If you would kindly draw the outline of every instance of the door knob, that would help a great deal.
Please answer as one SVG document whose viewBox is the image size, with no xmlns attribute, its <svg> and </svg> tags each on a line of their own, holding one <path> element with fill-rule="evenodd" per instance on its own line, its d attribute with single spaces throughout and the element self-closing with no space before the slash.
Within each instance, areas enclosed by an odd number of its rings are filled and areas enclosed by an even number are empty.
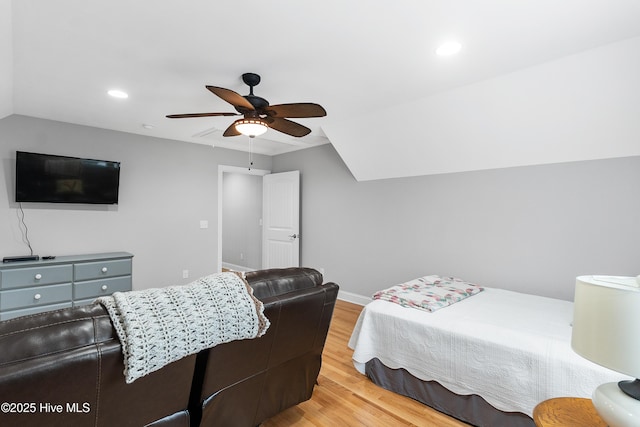
<svg viewBox="0 0 640 427">
<path fill-rule="evenodd" d="M 294 239 L 299 238 L 300 236 L 300 234 L 295 234 L 295 233 L 293 234 L 288 236 L 289 238 Z"/>
</svg>

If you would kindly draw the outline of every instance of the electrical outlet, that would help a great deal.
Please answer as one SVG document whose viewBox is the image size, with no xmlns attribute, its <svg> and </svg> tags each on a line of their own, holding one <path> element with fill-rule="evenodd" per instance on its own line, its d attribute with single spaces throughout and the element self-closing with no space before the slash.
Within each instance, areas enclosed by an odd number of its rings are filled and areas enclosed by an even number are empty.
<svg viewBox="0 0 640 427">
<path fill-rule="evenodd" d="M 189 270 L 183 270 L 182 275 L 183 279 L 184 277 L 185 279 L 189 277 Z"/>
</svg>

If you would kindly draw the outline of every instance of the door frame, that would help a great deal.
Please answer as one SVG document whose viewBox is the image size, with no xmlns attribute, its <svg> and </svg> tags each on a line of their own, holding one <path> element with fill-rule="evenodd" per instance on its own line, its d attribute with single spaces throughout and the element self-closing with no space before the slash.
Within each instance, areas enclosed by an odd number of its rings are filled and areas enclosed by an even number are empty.
<svg viewBox="0 0 640 427">
<path fill-rule="evenodd" d="M 255 169 L 251 168 L 225 165 L 218 165 L 218 179 L 217 226 L 218 239 L 217 244 L 217 272 L 222 272 L 222 222 L 223 200 L 223 175 L 225 172 L 232 173 L 237 173 L 251 175 L 263 176 L 271 173 L 270 170 Z"/>
</svg>

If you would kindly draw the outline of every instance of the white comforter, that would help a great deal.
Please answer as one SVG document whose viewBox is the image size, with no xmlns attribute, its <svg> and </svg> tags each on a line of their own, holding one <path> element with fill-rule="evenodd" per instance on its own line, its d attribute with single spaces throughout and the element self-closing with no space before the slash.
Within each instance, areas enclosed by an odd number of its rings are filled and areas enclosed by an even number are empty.
<svg viewBox="0 0 640 427">
<path fill-rule="evenodd" d="M 372 301 L 362 311 L 349 342 L 356 368 L 364 374 L 364 364 L 372 358 L 378 358 L 389 368 L 404 368 L 417 378 L 436 381 L 457 394 L 478 394 L 496 408 L 505 411 L 517 411 L 531 416 L 535 405 L 548 398 L 564 396 L 589 397 L 599 384 L 629 378 L 590 362 L 575 353 L 570 347 L 573 304 L 570 302 L 485 287 L 485 291 L 433 313 L 429 313 L 381 300 Z"/>
</svg>

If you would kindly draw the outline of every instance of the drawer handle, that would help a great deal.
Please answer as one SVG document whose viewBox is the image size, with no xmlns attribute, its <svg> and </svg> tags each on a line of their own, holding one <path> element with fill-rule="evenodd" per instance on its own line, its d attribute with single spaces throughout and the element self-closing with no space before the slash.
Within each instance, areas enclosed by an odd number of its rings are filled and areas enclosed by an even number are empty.
<svg viewBox="0 0 640 427">
<path fill-rule="evenodd" d="M 38 293 L 34 295 L 34 299 L 36 300 L 40 300 L 41 298 L 41 294 Z"/>
<path fill-rule="evenodd" d="M 106 291 L 108 288 L 108 286 L 106 285 L 102 285 L 101 288 L 102 291 Z"/>
<path fill-rule="evenodd" d="M 39 273 L 34 276 L 35 280 L 39 280 L 42 279 L 42 274 Z"/>
<path fill-rule="evenodd" d="M 107 267 L 103 267 L 101 270 L 102 273 L 107 273 L 108 270 Z"/>
</svg>

